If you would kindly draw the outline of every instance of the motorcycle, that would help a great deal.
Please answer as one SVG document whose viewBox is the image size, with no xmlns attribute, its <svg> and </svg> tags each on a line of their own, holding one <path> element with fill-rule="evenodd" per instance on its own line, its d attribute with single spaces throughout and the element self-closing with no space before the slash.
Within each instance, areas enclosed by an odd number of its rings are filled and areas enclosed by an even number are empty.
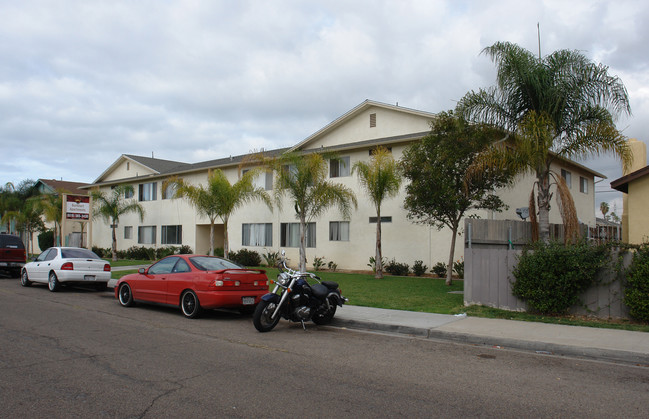
<svg viewBox="0 0 649 419">
<path fill-rule="evenodd" d="M 284 251 L 282 251 L 282 258 L 278 265 L 279 272 L 273 291 L 263 296 L 256 308 L 253 315 L 253 323 L 258 332 L 269 332 L 277 325 L 281 317 L 294 322 L 301 322 L 305 331 L 306 329 L 305 322 L 310 320 L 319 325 L 324 325 L 330 323 L 336 312 L 337 307 L 341 307 L 349 300 L 342 296 L 338 283 L 331 281 L 323 281 L 313 273 L 297 271 L 289 268 L 286 264 Z M 312 279 L 312 285 L 307 281 Z"/>
</svg>

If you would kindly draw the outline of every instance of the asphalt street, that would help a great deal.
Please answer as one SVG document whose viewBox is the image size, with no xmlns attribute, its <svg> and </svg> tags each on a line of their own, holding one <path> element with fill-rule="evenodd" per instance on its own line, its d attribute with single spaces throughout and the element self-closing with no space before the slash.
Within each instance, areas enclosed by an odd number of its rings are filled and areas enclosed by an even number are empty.
<svg viewBox="0 0 649 419">
<path fill-rule="evenodd" d="M 41 285 L 23 289 L 16 280 L 0 280 L 0 417 L 303 417 L 607 417 L 646 417 L 646 406 L 649 399 L 649 369 L 641 366 L 542 355 L 534 353 L 428 339 L 417 336 L 356 331 L 338 327 L 307 327 L 282 321 L 273 332 L 261 334 L 254 329 L 250 317 L 227 311 L 212 311 L 196 321 L 184 318 L 177 309 L 138 305 L 132 309 L 119 306 L 112 293 L 70 288 L 54 294 Z"/>
</svg>

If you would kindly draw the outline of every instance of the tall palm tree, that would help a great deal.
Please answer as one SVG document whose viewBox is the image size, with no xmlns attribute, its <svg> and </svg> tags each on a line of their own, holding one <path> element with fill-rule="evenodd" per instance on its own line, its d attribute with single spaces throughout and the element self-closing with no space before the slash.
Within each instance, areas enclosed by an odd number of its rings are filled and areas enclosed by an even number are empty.
<svg viewBox="0 0 649 419">
<path fill-rule="evenodd" d="M 608 203 L 606 202 L 601 202 L 600 205 L 600 210 L 605 220 L 609 220 L 608 219 L 607 213 L 608 213 L 610 208 Z"/>
<path fill-rule="evenodd" d="M 343 185 L 327 181 L 328 167 L 328 160 L 335 157 L 334 155 L 319 153 L 304 154 L 294 153 L 287 153 L 277 158 L 265 161 L 276 171 L 276 178 L 274 191 L 277 205 L 281 207 L 281 201 L 284 196 L 288 196 L 294 203 L 296 217 L 299 221 L 300 229 L 299 268 L 302 272 L 306 270 L 306 226 L 309 221 L 321 215 L 324 211 L 333 206 L 337 206 L 345 219 L 350 219 L 352 207 L 357 208 L 357 200 L 354 194 L 350 189 Z"/>
<path fill-rule="evenodd" d="M 263 188 L 254 186 L 253 181 L 259 170 L 250 170 L 243 173 L 237 182 L 232 185 L 222 170 L 218 169 L 208 173 L 208 183 L 206 187 L 200 185 L 196 186 L 188 184 L 183 180 L 178 178 L 171 178 L 164 182 L 163 189 L 172 184 L 175 189 L 174 198 L 185 197 L 191 205 L 195 207 L 200 214 L 206 216 L 210 221 L 210 245 L 209 254 L 214 255 L 214 225 L 217 218 L 223 220 L 224 232 L 224 257 L 229 257 L 228 220 L 236 209 L 253 200 L 262 200 L 272 212 L 272 201 L 269 195 Z"/>
<path fill-rule="evenodd" d="M 62 204 L 63 206 L 62 197 L 62 190 L 55 194 L 48 194 L 42 195 L 39 204 L 46 221 L 54 223 L 54 241 L 53 246 L 61 245 L 61 226 L 63 214 Z"/>
<path fill-rule="evenodd" d="M 120 185 L 113 188 L 109 196 L 99 191 L 92 191 L 91 194 L 93 201 L 93 215 L 102 218 L 107 222 L 111 224 L 112 234 L 112 260 L 117 262 L 117 243 L 116 230 L 120 217 L 128 213 L 134 212 L 138 214 L 141 222 L 144 218 L 144 210 L 141 204 L 132 200 L 126 201 L 123 198 L 127 195 L 132 196 L 134 191 L 132 185 Z"/>
<path fill-rule="evenodd" d="M 608 75 L 608 67 L 593 63 L 578 51 L 561 50 L 541 58 L 515 44 L 504 42 L 499 42 L 484 49 L 483 53 L 490 57 L 497 67 L 497 84 L 493 87 L 467 93 L 458 104 L 458 112 L 470 121 L 491 124 L 506 130 L 510 134 L 485 154 L 482 164 L 496 163 L 519 173 L 533 173 L 536 178 L 539 235 L 542 240 L 549 240 L 549 218 L 552 178 L 561 189 L 561 177 L 551 172 L 550 167 L 555 160 L 561 158 L 581 158 L 604 153 L 613 153 L 621 159 L 624 165 L 628 165 L 632 158 L 624 136 L 615 128 L 614 117 L 622 113 L 630 114 L 629 98 L 625 87 L 619 77 Z M 560 191 L 565 199 L 572 201 L 571 196 Z"/>
<path fill-rule="evenodd" d="M 376 278 L 383 278 L 381 235 L 381 204 L 387 198 L 394 197 L 398 194 L 402 179 L 401 172 L 390 151 L 384 147 L 377 147 L 369 162 L 357 161 L 352 168 L 352 173 L 357 172 L 359 181 L 375 206 L 377 216 L 376 231 L 375 274 Z"/>
</svg>

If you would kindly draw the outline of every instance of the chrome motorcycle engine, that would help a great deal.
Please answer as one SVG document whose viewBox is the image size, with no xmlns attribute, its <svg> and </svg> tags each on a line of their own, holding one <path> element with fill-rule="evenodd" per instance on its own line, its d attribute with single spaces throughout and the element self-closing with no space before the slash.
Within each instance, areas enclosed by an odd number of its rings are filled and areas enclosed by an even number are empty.
<svg viewBox="0 0 649 419">
<path fill-rule="evenodd" d="M 310 319 L 311 315 L 311 308 L 304 306 L 299 306 L 301 307 L 296 308 L 294 312 L 295 317 L 301 320 L 306 320 Z"/>
</svg>

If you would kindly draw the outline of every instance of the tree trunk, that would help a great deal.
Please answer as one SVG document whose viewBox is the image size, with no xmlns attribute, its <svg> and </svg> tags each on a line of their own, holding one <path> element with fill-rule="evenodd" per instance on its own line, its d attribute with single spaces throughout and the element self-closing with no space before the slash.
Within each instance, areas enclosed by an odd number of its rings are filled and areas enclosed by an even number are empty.
<svg viewBox="0 0 649 419">
<path fill-rule="evenodd" d="M 299 270 L 302 272 L 306 272 L 306 246 L 305 241 L 306 231 L 306 220 L 304 215 L 300 213 L 300 248 L 299 257 L 300 261 L 299 266 Z"/>
<path fill-rule="evenodd" d="M 117 222 L 113 221 L 112 230 L 112 261 L 117 261 L 117 249 L 116 230 L 116 223 Z"/>
<path fill-rule="evenodd" d="M 457 221 L 452 228 L 452 237 L 448 263 L 447 269 L 446 280 L 446 285 L 448 286 L 452 285 L 452 274 L 453 270 L 454 254 L 456 242 L 457 234 L 459 224 Z"/>
<path fill-rule="evenodd" d="M 210 241 L 209 256 L 214 256 L 214 219 L 210 219 Z"/>
<path fill-rule="evenodd" d="M 226 218 L 222 221 L 224 221 L 224 257 L 227 258 L 229 257 L 229 247 L 228 228 L 228 219 Z"/>
<path fill-rule="evenodd" d="M 548 242 L 550 238 L 549 215 L 550 207 L 550 203 L 552 195 L 549 190 L 550 188 L 550 180 L 547 172 L 537 176 L 538 186 L 538 195 L 537 199 L 538 207 L 539 240 L 546 242 Z"/>
<path fill-rule="evenodd" d="M 381 213 L 380 208 L 377 208 L 377 214 L 376 237 L 376 241 L 375 264 L 375 278 L 379 279 L 383 278 L 382 251 L 381 236 Z"/>
</svg>

